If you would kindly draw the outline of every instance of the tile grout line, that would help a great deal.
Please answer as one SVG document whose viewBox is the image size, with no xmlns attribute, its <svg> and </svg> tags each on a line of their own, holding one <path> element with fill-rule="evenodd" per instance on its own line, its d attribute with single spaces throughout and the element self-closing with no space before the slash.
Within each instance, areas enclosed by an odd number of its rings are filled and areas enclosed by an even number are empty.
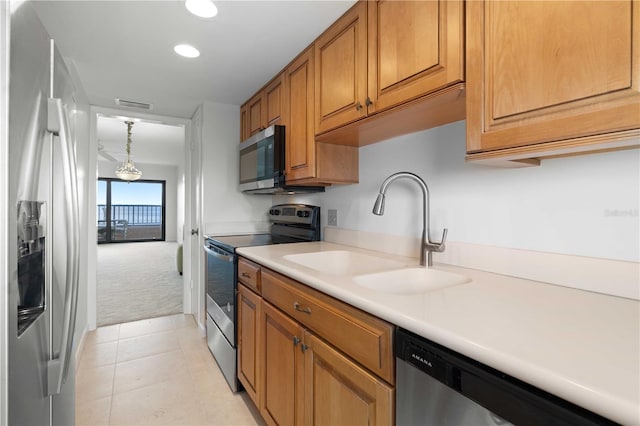
<svg viewBox="0 0 640 426">
<path fill-rule="evenodd" d="M 114 395 L 115 383 L 116 373 L 118 362 L 118 351 L 120 342 L 120 338 L 121 324 L 118 328 L 118 336 L 116 342 L 116 356 L 112 380 L 111 395 L 110 394 L 109 408 L 107 425 L 111 425 L 111 417 L 113 405 Z"/>
</svg>

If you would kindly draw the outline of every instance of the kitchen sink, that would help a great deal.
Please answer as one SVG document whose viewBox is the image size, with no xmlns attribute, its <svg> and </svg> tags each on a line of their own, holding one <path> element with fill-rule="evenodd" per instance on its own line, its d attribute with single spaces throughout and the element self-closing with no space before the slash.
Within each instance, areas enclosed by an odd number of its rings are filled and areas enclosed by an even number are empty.
<svg viewBox="0 0 640 426">
<path fill-rule="evenodd" d="M 381 272 L 365 274 L 354 277 L 355 284 L 378 292 L 403 295 L 418 294 L 441 288 L 467 283 L 472 280 L 468 277 L 457 274 L 429 268 L 407 268 Z"/>
<path fill-rule="evenodd" d="M 398 261 L 383 258 L 344 250 L 334 250 L 288 255 L 284 256 L 283 259 L 302 266 L 315 270 L 324 274 L 335 275 L 358 275 L 371 273 L 406 267 L 406 264 Z"/>
</svg>

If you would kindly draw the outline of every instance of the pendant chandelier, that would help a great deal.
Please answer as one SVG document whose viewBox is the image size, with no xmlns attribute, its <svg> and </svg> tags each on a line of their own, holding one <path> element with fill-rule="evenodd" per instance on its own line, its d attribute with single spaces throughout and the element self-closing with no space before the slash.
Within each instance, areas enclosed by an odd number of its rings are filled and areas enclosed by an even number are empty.
<svg viewBox="0 0 640 426">
<path fill-rule="evenodd" d="M 142 176 L 142 172 L 137 169 L 134 164 L 130 157 L 131 147 L 131 130 L 134 123 L 135 122 L 129 121 L 124 122 L 128 125 L 127 138 L 126 151 L 127 155 L 126 159 L 122 162 L 121 166 L 116 169 L 115 173 L 117 177 L 125 181 L 133 181 L 137 180 Z"/>
</svg>

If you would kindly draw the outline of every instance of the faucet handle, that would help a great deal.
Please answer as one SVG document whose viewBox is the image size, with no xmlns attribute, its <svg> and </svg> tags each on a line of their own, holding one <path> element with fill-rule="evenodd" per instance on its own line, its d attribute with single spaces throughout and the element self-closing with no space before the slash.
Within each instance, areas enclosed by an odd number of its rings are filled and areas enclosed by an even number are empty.
<svg viewBox="0 0 640 426">
<path fill-rule="evenodd" d="M 442 239 L 440 243 L 440 245 L 444 246 L 445 241 L 448 233 L 448 229 L 444 227 Z"/>
<path fill-rule="evenodd" d="M 431 251 L 439 252 L 443 252 L 445 248 L 445 243 L 448 231 L 448 229 L 444 227 L 442 239 L 440 242 L 435 242 L 429 241 L 429 245 L 431 249 Z"/>
</svg>

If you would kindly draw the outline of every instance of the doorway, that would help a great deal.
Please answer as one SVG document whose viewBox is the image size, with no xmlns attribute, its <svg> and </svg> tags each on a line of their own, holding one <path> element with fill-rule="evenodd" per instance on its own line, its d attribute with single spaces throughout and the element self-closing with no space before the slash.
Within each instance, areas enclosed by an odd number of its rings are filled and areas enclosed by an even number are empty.
<svg viewBox="0 0 640 426">
<path fill-rule="evenodd" d="M 99 178 L 97 184 L 97 240 L 99 244 L 121 242 L 165 241 L 166 231 L 166 181 L 154 180 L 145 180 L 130 182 L 109 178 Z"/>
<path fill-rule="evenodd" d="M 101 107 L 91 107 L 91 132 L 90 167 L 96 175 L 96 182 L 89 188 L 88 201 L 89 207 L 89 258 L 87 269 L 96 271 L 95 275 L 90 274 L 88 285 L 88 315 L 89 329 L 93 329 L 99 324 L 113 321 L 98 321 L 98 299 L 105 300 L 103 286 L 98 289 L 98 281 L 103 281 L 104 275 L 98 278 L 98 270 L 106 271 L 107 278 L 114 277 L 114 271 L 128 271 L 126 282 L 138 283 L 156 273 L 160 274 L 160 266 L 167 267 L 169 274 L 180 281 L 182 312 L 190 313 L 194 305 L 192 298 L 196 297 L 201 284 L 192 281 L 190 244 L 182 238 L 192 228 L 198 228 L 198 224 L 191 224 L 191 174 L 190 159 L 191 120 L 129 111 L 124 111 Z M 103 227 L 107 225 L 106 195 L 98 199 L 98 178 L 111 178 L 113 184 L 120 181 L 113 172 L 124 157 L 121 145 L 125 118 L 136 122 L 133 137 L 133 157 L 146 179 L 161 181 L 165 179 L 165 205 L 163 209 L 165 229 L 164 241 L 144 239 L 121 244 L 120 238 L 124 238 L 124 231 L 118 230 L 119 234 L 111 240 L 120 244 L 97 244 L 99 212 L 98 204 L 104 204 Z M 130 266 L 112 263 L 105 257 L 112 248 L 116 252 L 113 258 L 120 259 L 125 258 L 146 268 L 145 275 L 134 275 L 136 271 L 128 270 Z M 152 301 L 147 292 L 144 298 L 129 297 L 127 303 L 133 300 L 143 300 L 150 305 L 159 303 Z M 184 262 L 178 262 L 177 249 L 184 241 Z M 165 252 L 149 252 L 163 246 L 173 246 L 166 250 L 166 261 L 162 261 Z M 132 239 L 129 227 L 127 228 L 127 241 Z M 128 292 L 134 289 L 130 284 L 124 289 Z M 170 135 L 178 135 L 179 143 Z M 158 261 L 152 265 L 147 259 Z M 182 266 L 183 276 L 178 274 Z M 122 204 L 137 204 L 135 201 Z M 134 183 L 126 184 L 122 184 L 131 187 Z M 137 307 L 128 311 L 136 311 Z"/>
</svg>

